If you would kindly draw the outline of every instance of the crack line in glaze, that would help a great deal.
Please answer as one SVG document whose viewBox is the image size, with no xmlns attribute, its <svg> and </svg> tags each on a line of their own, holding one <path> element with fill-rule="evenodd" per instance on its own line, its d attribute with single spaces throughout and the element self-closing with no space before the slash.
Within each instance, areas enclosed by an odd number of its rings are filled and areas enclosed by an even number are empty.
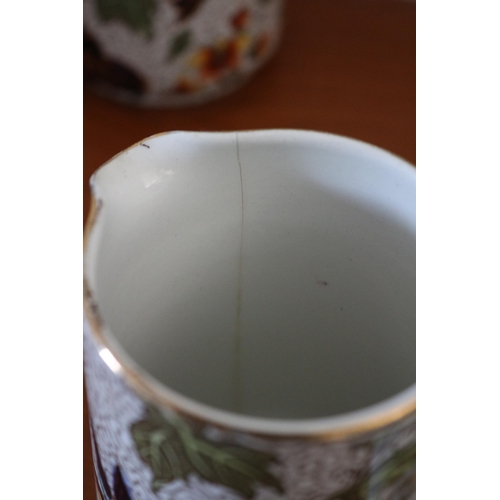
<svg viewBox="0 0 500 500">
<path fill-rule="evenodd" d="M 416 403 L 414 385 L 387 401 L 351 414 L 342 415 L 340 419 L 335 417 L 317 420 L 313 419 L 293 423 L 233 415 L 234 421 L 229 421 L 225 413 L 209 407 L 197 407 L 179 399 L 166 388 L 152 380 L 146 373 L 136 367 L 115 342 L 109 342 L 113 336 L 103 323 L 94 307 L 96 302 L 89 286 L 89 270 L 87 261 L 84 265 L 84 288 L 88 288 L 83 298 L 86 323 L 90 337 L 99 347 L 107 347 L 119 363 L 121 368 L 117 378 L 126 383 L 141 399 L 153 402 L 160 407 L 187 417 L 200 424 L 210 423 L 215 428 L 226 431 L 235 431 L 244 432 L 253 437 L 264 439 L 274 442 L 286 439 L 303 439 L 326 443 L 339 440 L 359 438 L 367 433 L 384 430 L 405 418 L 415 418 Z M 103 201 L 97 198 L 95 191 L 97 182 L 94 176 L 91 186 L 92 191 L 91 206 L 84 233 L 84 252 L 86 260 L 94 261 L 95 255 L 89 255 L 89 239 L 98 238 L 96 227 L 101 225 L 103 215 L 100 210 Z M 119 153 L 102 165 L 99 170 L 110 164 L 119 156 L 132 150 L 143 143 L 176 132 L 162 132 L 140 141 Z M 314 135 L 328 135 L 317 132 L 278 129 L 271 132 L 278 134 L 300 133 Z M 348 138 L 337 136 L 337 140 L 354 144 L 362 148 L 366 148 L 366 144 Z M 243 403 L 243 391 L 234 392 L 237 378 L 233 377 L 233 394 L 239 394 Z M 239 134 L 236 133 L 236 153 L 239 162 Z M 243 182 L 241 168 L 239 164 L 241 188 L 243 195 Z M 241 252 L 240 265 L 242 260 L 243 240 L 239 251 Z M 256 133 L 256 131 L 244 131 L 244 135 Z M 233 375 L 236 371 L 234 365 L 239 366 L 234 358 Z M 240 231 L 243 239 L 243 223 Z M 238 279 L 242 280 L 242 272 Z"/>
<path fill-rule="evenodd" d="M 240 243 L 238 265 L 236 308 L 234 344 L 233 383 L 233 398 L 234 412 L 243 413 L 243 382 L 242 377 L 241 354 L 242 329 L 241 320 L 242 298 L 242 279 L 243 257 L 244 200 L 243 185 L 242 168 L 239 151 L 239 137 L 236 131 L 236 153 L 239 171 L 241 198 L 241 220 Z"/>
</svg>

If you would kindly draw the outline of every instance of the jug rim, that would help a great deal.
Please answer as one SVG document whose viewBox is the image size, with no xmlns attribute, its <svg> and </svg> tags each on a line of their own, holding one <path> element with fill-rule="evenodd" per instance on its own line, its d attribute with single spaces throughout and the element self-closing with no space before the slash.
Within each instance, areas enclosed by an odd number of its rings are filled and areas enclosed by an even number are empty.
<svg viewBox="0 0 500 500">
<path fill-rule="evenodd" d="M 100 216 L 101 201 L 95 196 L 94 180 L 97 173 L 117 157 L 132 149 L 144 144 L 148 140 L 175 133 L 212 135 L 219 134 L 232 134 L 236 132 L 203 132 L 173 131 L 156 134 L 137 142 L 114 156 L 97 169 L 91 180 L 91 206 L 84 230 L 84 253 L 83 302 L 85 319 L 89 327 L 90 333 L 102 359 L 110 369 L 142 398 L 158 407 L 172 410 L 179 414 L 222 429 L 247 433 L 257 436 L 297 439 L 302 438 L 325 440 L 335 440 L 349 438 L 382 430 L 399 422 L 415 418 L 416 406 L 416 387 L 415 383 L 389 398 L 357 410 L 327 417 L 300 419 L 281 419 L 247 416 L 221 409 L 199 402 L 172 389 L 157 380 L 141 367 L 127 354 L 102 320 L 96 300 L 90 287 L 85 262 L 89 242 Z M 265 133 L 282 135 L 291 134 L 304 134 L 314 136 L 327 136 L 352 147 L 357 147 L 369 152 L 383 154 L 414 170 L 413 165 L 407 161 L 383 149 L 359 140 L 335 134 L 308 130 L 288 129 L 241 130 L 240 134 Z"/>
</svg>

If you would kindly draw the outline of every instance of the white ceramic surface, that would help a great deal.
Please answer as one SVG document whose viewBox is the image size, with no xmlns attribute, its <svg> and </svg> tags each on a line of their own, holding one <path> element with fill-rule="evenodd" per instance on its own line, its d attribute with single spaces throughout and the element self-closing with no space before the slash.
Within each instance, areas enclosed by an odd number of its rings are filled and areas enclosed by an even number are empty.
<svg viewBox="0 0 500 500">
<path fill-rule="evenodd" d="M 98 495 L 105 500 L 344 500 L 415 500 L 415 169 L 408 163 L 382 150 L 354 140 L 328 134 L 291 130 L 261 131 L 221 133 L 172 132 L 148 138 L 111 159 L 92 178 L 94 206 L 87 225 L 84 263 L 85 305 L 84 338 L 86 380 Z"/>
<path fill-rule="evenodd" d="M 152 387 L 174 399 L 178 405 L 201 417 L 209 414 L 216 421 L 258 431 L 308 432 L 368 417 L 414 399 L 415 348 L 415 170 L 406 162 L 377 148 L 349 139 L 315 132 L 274 130 L 230 133 L 175 132 L 152 137 L 118 155 L 93 177 L 94 195 L 103 204 L 88 243 L 85 262 L 87 282 L 100 311 L 104 335 L 120 363 L 140 371 Z"/>
</svg>

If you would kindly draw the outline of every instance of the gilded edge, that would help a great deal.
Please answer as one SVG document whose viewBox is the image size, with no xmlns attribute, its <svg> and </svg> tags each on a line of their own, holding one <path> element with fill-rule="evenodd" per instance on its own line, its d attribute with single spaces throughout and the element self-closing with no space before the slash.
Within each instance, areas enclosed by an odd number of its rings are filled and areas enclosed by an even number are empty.
<svg viewBox="0 0 500 500">
<path fill-rule="evenodd" d="M 204 424 L 209 424 L 224 430 L 244 432 L 249 435 L 266 439 L 305 439 L 321 441 L 327 441 L 358 437 L 371 432 L 379 431 L 405 418 L 410 416 L 416 412 L 416 398 L 373 417 L 358 423 L 347 425 L 337 429 L 306 433 L 275 434 L 251 431 L 228 426 L 212 419 L 204 418 L 181 407 L 164 394 L 161 393 L 145 381 L 138 372 L 121 360 L 103 334 L 103 325 L 96 302 L 86 279 L 84 265 L 83 290 L 83 303 L 85 316 L 88 322 L 95 342 L 110 351 L 120 366 L 120 370 L 117 376 L 122 377 L 138 394 L 144 400 L 161 407 L 167 407 L 180 415 Z M 89 214 L 85 225 L 83 243 L 83 252 L 85 253 L 91 233 L 95 225 L 102 207 L 102 201 L 96 199 L 93 193 L 91 193 L 91 202 Z M 167 134 L 159 133 L 138 142 L 115 156 L 104 164 L 100 168 L 111 162 L 115 157 L 155 137 Z"/>
</svg>

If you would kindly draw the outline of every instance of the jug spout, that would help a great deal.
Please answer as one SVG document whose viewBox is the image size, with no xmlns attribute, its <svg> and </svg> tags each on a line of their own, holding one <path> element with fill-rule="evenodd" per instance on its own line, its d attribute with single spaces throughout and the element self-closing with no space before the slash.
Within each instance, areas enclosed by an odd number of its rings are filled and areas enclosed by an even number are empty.
<svg viewBox="0 0 500 500">
<path fill-rule="evenodd" d="M 240 252 L 242 191 L 240 166 L 237 153 L 237 133 L 170 132 L 156 135 L 141 141 L 114 157 L 95 172 L 91 179 L 92 203 L 85 234 L 84 276 L 88 308 L 97 323 L 111 323 L 121 330 L 129 320 L 136 328 L 140 328 L 152 304 L 158 302 L 158 297 L 196 289 L 217 273 L 222 277 L 220 293 L 230 293 L 224 280 L 236 283 L 237 279 L 230 275 L 238 272 L 238 260 Z M 128 303 L 128 314 L 121 313 L 118 305 Z M 167 282 L 170 293 L 164 290 Z"/>
</svg>

